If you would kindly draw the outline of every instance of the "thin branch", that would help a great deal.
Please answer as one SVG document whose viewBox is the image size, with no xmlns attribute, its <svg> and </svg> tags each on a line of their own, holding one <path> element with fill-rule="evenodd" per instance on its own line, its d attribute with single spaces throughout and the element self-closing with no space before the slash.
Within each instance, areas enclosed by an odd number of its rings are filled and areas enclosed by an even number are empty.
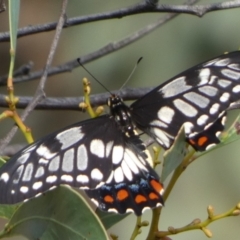
<svg viewBox="0 0 240 240">
<path fill-rule="evenodd" d="M 35 108 L 35 109 L 62 110 L 80 110 L 79 105 L 80 102 L 83 102 L 84 96 L 79 96 L 81 97 L 66 97 L 52 98 L 50 97 L 42 99 Z M 150 91 L 153 88 L 125 88 L 118 91 L 111 91 L 112 93 L 117 95 L 127 101 L 128 100 L 135 100 L 141 97 Z M 109 93 L 105 92 L 107 93 L 96 94 L 90 96 L 90 99 L 92 107 L 95 107 L 106 104 L 106 100 L 109 96 Z M 19 100 L 17 104 L 16 103 L 17 108 L 21 108 L 23 109 L 32 101 L 32 97 L 22 96 L 18 96 Z M 4 95 L 0 94 L 0 107 L 6 107 L 8 106 L 6 102 L 5 97 Z"/>
<path fill-rule="evenodd" d="M 0 3 L 0 13 L 1 13 L 5 11 L 6 11 L 6 6 L 4 2 L 4 0 L 1 0 Z"/>
<path fill-rule="evenodd" d="M 24 111 L 21 117 L 23 121 L 24 120 L 27 119 L 26 118 L 30 113 L 38 104 L 45 96 L 44 90 L 45 84 L 47 80 L 48 72 L 54 56 L 62 29 L 63 26 L 65 21 L 65 16 L 68 0 L 63 0 L 61 12 L 56 31 L 50 50 L 47 60 L 46 65 L 44 70 L 40 81 L 38 87 L 32 100 Z M 4 139 L 1 141 L 0 152 L 4 149 L 11 140 L 17 130 L 17 127 L 13 127 Z"/>
<path fill-rule="evenodd" d="M 41 100 L 34 109 L 43 110 L 75 110 L 80 111 L 79 103 L 83 102 L 84 96 L 77 97 L 48 97 Z M 154 88 L 125 88 L 118 91 L 111 91 L 112 93 L 117 95 L 126 101 L 130 101 L 135 100 L 140 98 L 152 90 Z M 95 107 L 106 104 L 106 100 L 109 96 L 109 93 L 105 93 L 97 94 L 90 95 L 90 99 L 92 107 Z M 18 96 L 19 100 L 16 106 L 19 109 L 25 109 L 32 100 L 33 98 L 29 96 Z M 0 94 L 0 107 L 9 107 L 5 99 L 5 95 Z M 240 101 L 238 101 L 229 106 L 228 110 L 240 109 Z"/>
<path fill-rule="evenodd" d="M 128 36 L 119 41 L 110 43 L 94 52 L 88 54 L 80 57 L 82 62 L 80 63 L 85 64 L 106 55 L 116 51 L 140 39 L 153 31 L 159 27 L 160 27 L 176 17 L 178 14 L 173 13 L 169 13 L 157 20 L 156 22 L 152 23 Z M 49 68 L 48 75 L 49 76 L 54 75 L 65 72 L 69 72 L 73 70 L 74 68 L 79 67 L 79 64 L 76 59 L 70 61 L 60 65 L 53 67 Z M 24 82 L 39 78 L 42 74 L 43 69 L 35 72 L 30 73 L 26 76 L 19 77 L 14 79 L 14 83 L 16 84 L 17 83 Z M 7 80 L 3 78 L 0 78 L 0 86 L 2 85 L 6 85 L 5 81 Z M 193 4 L 199 0 L 188 0 L 186 4 Z"/>
<path fill-rule="evenodd" d="M 71 18 L 66 21 L 64 25 L 64 28 L 81 24 L 102 20 L 118 18 L 121 18 L 132 15 L 146 13 L 161 13 L 165 12 L 172 13 L 180 13 L 189 14 L 201 17 L 207 13 L 214 11 L 229 9 L 236 8 L 240 7 L 240 0 L 236 0 L 234 1 L 229 1 L 221 3 L 216 3 L 205 5 L 190 6 L 182 5 L 172 5 L 162 4 L 156 5 L 152 4 L 148 1 L 124 8 L 115 11 L 111 11 L 84 16 Z M 21 37 L 42 32 L 51 31 L 55 29 L 57 24 L 56 22 L 53 22 L 40 25 L 23 27 L 24 28 L 19 29 L 18 33 L 18 37 Z M 0 42 L 9 41 L 9 32 L 5 32 L 0 34 Z"/>
</svg>

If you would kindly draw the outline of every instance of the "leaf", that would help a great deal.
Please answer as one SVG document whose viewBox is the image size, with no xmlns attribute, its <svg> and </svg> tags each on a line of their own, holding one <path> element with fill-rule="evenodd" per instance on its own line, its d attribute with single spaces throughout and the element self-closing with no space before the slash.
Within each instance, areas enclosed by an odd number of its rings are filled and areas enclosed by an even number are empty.
<svg viewBox="0 0 240 240">
<path fill-rule="evenodd" d="M 31 240 L 39 239 L 44 240 L 58 239 L 85 240 L 102 239 L 100 240 L 108 239 L 107 234 L 101 222 L 80 194 L 74 190 L 63 186 L 61 186 L 54 190 L 48 192 L 37 198 L 35 198 L 21 205 L 15 213 L 10 221 L 6 226 L 3 232 L 0 233 L 0 237 L 10 237 L 14 235 L 22 235 Z"/>
<path fill-rule="evenodd" d="M 9 0 L 9 23 L 10 33 L 11 49 L 14 49 L 12 50 L 16 51 L 16 41 L 17 37 L 18 23 L 19 19 L 20 5 L 20 0 Z"/>
<path fill-rule="evenodd" d="M 178 167 L 181 163 L 186 153 L 186 139 L 184 129 L 184 127 L 181 127 L 181 128 L 178 133 L 178 134 L 174 143 L 169 150 L 165 151 L 164 156 L 163 171 L 162 169 L 161 181 L 164 182 L 170 173 Z"/>
</svg>

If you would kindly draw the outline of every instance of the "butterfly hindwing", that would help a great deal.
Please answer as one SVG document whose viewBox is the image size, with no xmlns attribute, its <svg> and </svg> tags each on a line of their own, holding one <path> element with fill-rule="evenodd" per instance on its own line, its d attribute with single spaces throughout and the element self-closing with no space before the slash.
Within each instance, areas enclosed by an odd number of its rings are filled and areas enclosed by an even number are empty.
<svg viewBox="0 0 240 240">
<path fill-rule="evenodd" d="M 178 132 L 182 125 L 184 125 L 187 139 L 190 139 L 209 128 L 209 134 L 215 136 L 214 127 L 210 128 L 211 125 L 215 123 L 219 125 L 218 118 L 221 118 L 229 106 L 240 98 L 240 52 L 236 51 L 219 57 L 191 68 L 162 84 L 141 98 L 134 102 L 131 106 L 132 116 L 138 127 L 143 131 L 147 133 L 155 139 L 163 148 L 168 149 L 173 143 Z M 203 146 L 194 145 L 194 148 L 201 151 L 207 149 L 208 145 Z M 216 138 L 209 142 L 210 146 L 219 142 Z"/>
</svg>

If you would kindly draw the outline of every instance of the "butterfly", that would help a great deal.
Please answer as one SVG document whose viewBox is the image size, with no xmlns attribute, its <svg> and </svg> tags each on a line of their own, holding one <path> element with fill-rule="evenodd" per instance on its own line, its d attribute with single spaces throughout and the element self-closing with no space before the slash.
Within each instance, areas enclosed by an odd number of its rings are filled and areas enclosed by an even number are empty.
<svg viewBox="0 0 240 240">
<path fill-rule="evenodd" d="M 151 157 L 137 130 L 139 130 L 152 138 L 165 149 L 169 149 L 173 145 L 180 128 L 184 127 L 187 142 L 197 151 L 204 151 L 219 143 L 219 135 L 223 131 L 227 109 L 235 102 L 240 99 L 240 52 L 236 51 L 218 57 L 191 68 L 181 73 L 155 88 L 129 106 L 125 104 L 121 98 L 115 95 L 111 95 L 106 102 L 110 110 L 109 114 L 76 123 L 49 135 L 29 145 L 11 158 L 0 170 L 0 204 L 11 204 L 35 197 L 62 184 L 77 188 L 84 189 L 89 197 L 101 210 L 119 213 L 133 212 L 139 216 L 147 209 L 163 205 L 163 187 L 158 175 L 153 168 Z"/>
</svg>

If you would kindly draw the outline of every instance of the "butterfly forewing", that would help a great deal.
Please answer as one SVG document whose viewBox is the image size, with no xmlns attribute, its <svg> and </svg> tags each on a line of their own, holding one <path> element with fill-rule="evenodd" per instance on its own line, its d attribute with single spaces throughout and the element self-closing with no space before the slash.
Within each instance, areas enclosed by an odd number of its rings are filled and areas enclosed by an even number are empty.
<svg viewBox="0 0 240 240">
<path fill-rule="evenodd" d="M 132 115 L 133 118 L 139 128 L 154 138 L 163 148 L 167 149 L 172 145 L 179 130 L 184 125 L 187 138 L 196 150 L 203 150 L 219 142 L 218 137 L 223 128 L 225 118 L 223 116 L 228 107 L 234 102 L 240 99 L 240 52 L 236 51 L 219 57 L 204 63 L 198 65 L 180 74 L 159 86 L 135 102 L 131 105 Z M 201 135 L 200 139 L 196 139 L 198 134 L 210 128 L 212 124 L 216 125 L 212 128 L 211 139 Z M 217 121 L 220 117 L 223 121 Z M 194 141 L 190 140 L 194 137 Z"/>
<path fill-rule="evenodd" d="M 96 119 L 92 119 L 75 124 L 67 128 L 52 134 L 32 144 L 17 154 L 7 163 L 1 169 L 1 176 L 0 187 L 1 191 L 0 200 L 1 203 L 15 203 L 34 196 L 61 184 L 67 184 L 71 186 L 86 189 L 99 187 L 107 181 L 112 171 L 112 161 L 114 161 L 113 155 L 119 147 L 123 148 L 124 144 L 121 133 L 117 127 L 116 122 L 107 114 Z"/>
</svg>

